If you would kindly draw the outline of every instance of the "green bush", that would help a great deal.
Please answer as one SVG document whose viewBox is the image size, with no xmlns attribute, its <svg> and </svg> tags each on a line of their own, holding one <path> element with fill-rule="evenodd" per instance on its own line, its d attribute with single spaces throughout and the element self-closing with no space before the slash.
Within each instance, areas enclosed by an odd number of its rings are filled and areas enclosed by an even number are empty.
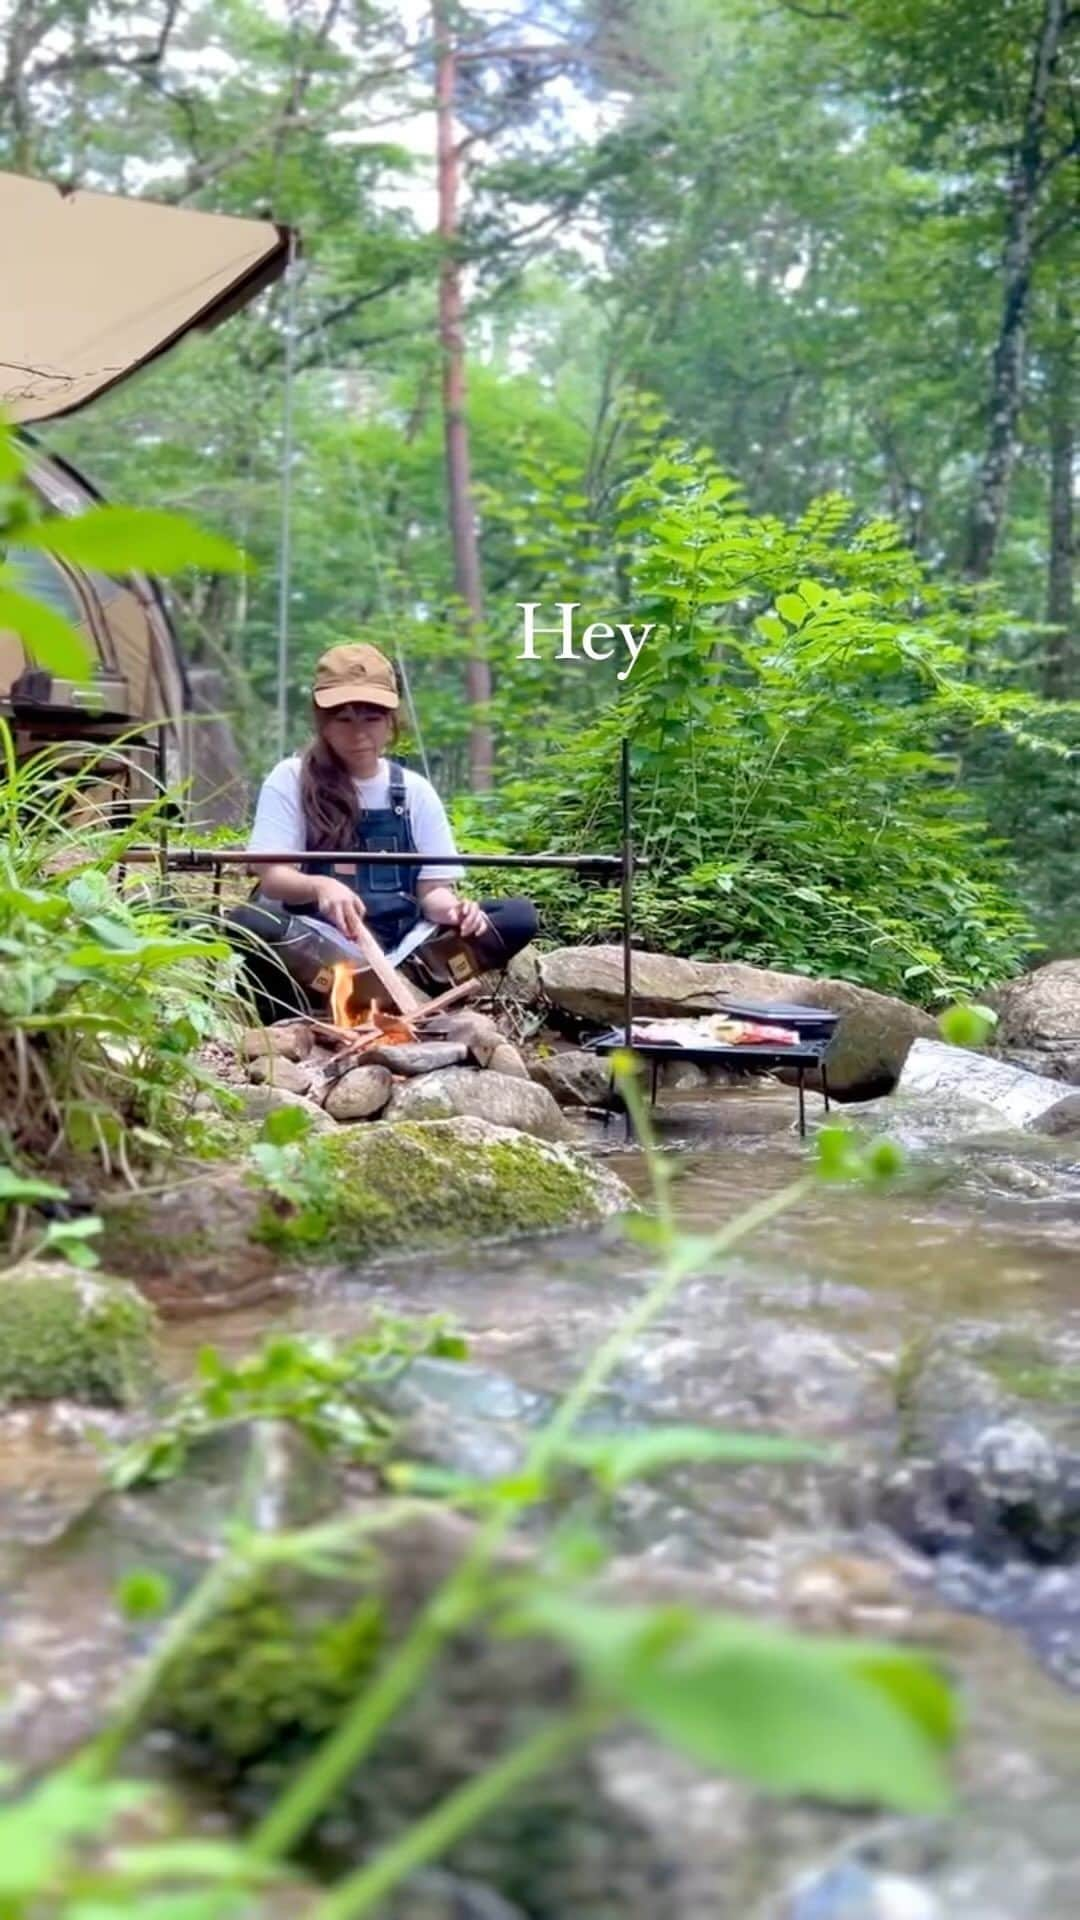
<svg viewBox="0 0 1080 1920">
<path fill-rule="evenodd" d="M 617 531 L 634 623 L 656 622 L 638 661 L 598 719 L 562 737 L 533 774 L 503 785 L 494 803 L 466 802 L 458 816 L 469 837 L 532 849 L 615 848 L 619 839 L 618 751 L 623 734 L 631 738 L 636 847 L 651 863 L 635 887 L 636 938 L 644 945 L 700 958 L 731 958 L 819 975 L 832 974 L 929 1001 L 977 989 L 1016 971 L 1032 939 L 1002 849 L 990 842 L 980 808 L 956 785 L 959 747 L 977 729 L 1005 729 L 1026 750 L 1037 745 L 1025 728 L 1040 703 L 1019 693 L 993 692 L 966 676 L 973 654 L 991 652 L 1005 617 L 933 583 L 889 522 L 855 523 L 849 502 L 826 496 L 793 525 L 746 512 L 732 483 L 703 460 L 676 450 L 662 457 L 623 494 Z M 619 927 L 618 892 L 541 875 L 536 888 L 547 936 L 561 942 L 613 939 Z"/>
<path fill-rule="evenodd" d="M 47 1167 L 51 1177 L 67 1178 L 83 1162 L 126 1176 L 181 1133 L 202 1077 L 192 1055 L 229 1006 L 233 961 L 225 944 L 158 905 L 144 886 L 125 894 L 111 877 L 128 841 L 146 834 L 148 815 L 122 832 L 76 825 L 72 812 L 79 778 L 64 771 L 59 756 L 46 753 L 17 766 L 10 729 L 0 720 L 0 1158 L 15 1167 Z M 0 1234 L 6 1208 L 21 1197 L 14 1186 L 7 1204 L 0 1188 Z"/>
</svg>

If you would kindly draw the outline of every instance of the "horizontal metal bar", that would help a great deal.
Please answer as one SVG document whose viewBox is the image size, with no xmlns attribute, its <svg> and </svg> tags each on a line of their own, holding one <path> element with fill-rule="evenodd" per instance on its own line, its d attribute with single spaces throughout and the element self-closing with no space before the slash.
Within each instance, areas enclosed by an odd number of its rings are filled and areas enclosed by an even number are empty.
<svg viewBox="0 0 1080 1920">
<path fill-rule="evenodd" d="M 622 856 L 609 854 L 547 855 L 417 853 L 353 850 L 253 853 L 237 848 L 197 849 L 178 847 L 170 843 L 165 857 L 171 870 L 212 870 L 216 867 L 233 865 L 251 868 L 279 864 L 295 865 L 300 861 L 322 865 L 350 864 L 355 861 L 371 864 L 530 868 L 562 869 L 616 879 L 622 872 Z M 132 847 L 123 854 L 125 864 L 158 864 L 163 857 L 160 849 L 149 847 Z M 648 859 L 634 857 L 635 870 L 647 870 Z"/>
</svg>

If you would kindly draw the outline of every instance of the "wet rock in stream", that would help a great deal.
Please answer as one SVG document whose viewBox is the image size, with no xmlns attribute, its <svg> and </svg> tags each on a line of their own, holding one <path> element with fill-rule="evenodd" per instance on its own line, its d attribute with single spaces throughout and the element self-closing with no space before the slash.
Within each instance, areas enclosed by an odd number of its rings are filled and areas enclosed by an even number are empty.
<svg viewBox="0 0 1080 1920">
<path fill-rule="evenodd" d="M 781 1805 L 732 1780 L 708 1776 L 635 1731 L 618 1729 L 468 1838 L 445 1864 L 387 1905 L 393 1920 L 752 1920 L 804 1920 L 807 1913 L 850 1920 L 837 1891 L 890 1895 L 896 1920 L 897 1883 L 952 1920 L 1058 1920 L 1080 1897 L 1070 1812 L 1080 1770 L 1039 1733 L 1043 1683 L 1002 1631 L 974 1620 L 961 1633 L 864 1562 L 858 1586 L 869 1611 L 848 1613 L 842 1624 L 939 1645 L 949 1669 L 967 1679 L 979 1708 L 961 1757 L 963 1809 L 935 1850 L 854 1854 L 863 1878 L 837 1881 L 836 1852 L 878 1832 L 917 1834 L 918 1823 L 884 1823 L 803 1803 Z M 199 1447 L 179 1479 L 132 1493 L 104 1495 L 49 1548 L 26 1555 L 5 1654 L 18 1671 L 21 1721 L 8 1720 L 9 1750 L 41 1759 L 62 1723 L 64 1687 L 83 1687 L 77 1713 L 69 1698 L 67 1733 L 91 1731 L 117 1681 L 145 1652 L 155 1630 L 111 1616 L 109 1658 L 99 1641 L 115 1579 L 132 1564 L 166 1572 L 178 1602 L 218 1555 L 243 1488 L 247 1522 L 267 1534 L 353 1509 L 374 1523 L 356 1576 L 318 1577 L 293 1563 L 240 1590 L 174 1668 L 153 1710 L 155 1765 L 174 1764 L 243 1819 L 262 1808 L 306 1744 L 334 1722 L 384 1649 L 396 1640 L 471 1538 L 469 1523 L 448 1512 L 390 1525 L 389 1512 L 288 1428 L 254 1423 Z M 379 1762 L 320 1823 L 313 1857 L 325 1869 L 352 1865 L 535 1724 L 571 1685 L 563 1656 L 546 1642 L 492 1640 L 467 1632 L 380 1744 Z M 493 1471 L 550 1409 L 546 1397 L 483 1368 L 424 1359 L 393 1390 L 404 1423 L 422 1415 L 431 1434 Z M 717 1557 L 743 1476 L 704 1475 L 695 1490 L 713 1489 L 709 1519 L 716 1572 L 661 1565 L 651 1552 L 617 1562 L 609 1577 L 620 1597 L 680 1600 L 721 1608 L 747 1595 L 731 1588 Z M 92 1649 L 72 1635 L 71 1592 L 90 1606 L 99 1639 Z M 55 1620 L 54 1639 L 29 1637 L 25 1630 L 37 1614 Z M 674 1525 L 671 1489 L 656 1498 L 655 1524 Z M 505 1564 L 523 1567 L 530 1548 L 513 1546 Z M 994 1906 L 1006 1869 L 1011 1906 Z M 781 1611 L 777 1597 L 763 1594 L 755 1610 Z M 609 1401 L 596 1414 L 610 1421 L 619 1408 Z M 811 1895 L 835 1905 L 806 1908 Z M 832 1618 L 807 1621 L 835 1631 Z"/>
<path fill-rule="evenodd" d="M 1010 1389 L 1009 1379 L 1042 1381 L 1045 1391 L 1070 1371 L 1029 1360 L 1026 1375 L 1014 1351 L 984 1342 L 965 1351 L 943 1339 L 912 1360 L 901 1394 L 903 1461 L 882 1477 L 876 1500 L 877 1517 L 929 1560 L 937 1591 L 953 1605 L 984 1612 L 1020 1626 L 1043 1661 L 1061 1680 L 1080 1685 L 1080 1411 L 1077 1400 L 1024 1398 Z"/>
</svg>

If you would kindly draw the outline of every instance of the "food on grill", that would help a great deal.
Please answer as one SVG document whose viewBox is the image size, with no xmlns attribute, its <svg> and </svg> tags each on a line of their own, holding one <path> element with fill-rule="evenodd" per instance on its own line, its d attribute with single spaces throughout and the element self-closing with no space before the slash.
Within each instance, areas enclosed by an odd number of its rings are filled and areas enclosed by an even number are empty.
<svg viewBox="0 0 1080 1920">
<path fill-rule="evenodd" d="M 793 1028 L 736 1018 L 728 1015 L 710 1015 L 694 1019 L 662 1018 L 633 1022 L 632 1040 L 642 1044 L 666 1044 L 687 1048 L 718 1045 L 733 1046 L 785 1046 L 798 1044 L 798 1033 Z"/>
</svg>

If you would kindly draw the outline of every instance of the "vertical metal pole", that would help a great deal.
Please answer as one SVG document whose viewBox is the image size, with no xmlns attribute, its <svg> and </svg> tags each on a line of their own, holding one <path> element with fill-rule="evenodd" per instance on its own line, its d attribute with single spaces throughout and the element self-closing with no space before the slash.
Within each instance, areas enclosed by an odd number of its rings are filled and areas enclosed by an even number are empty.
<svg viewBox="0 0 1080 1920">
<path fill-rule="evenodd" d="M 629 1052 L 632 1044 L 633 993 L 632 976 L 633 848 L 630 779 L 630 742 L 625 736 L 620 745 L 620 782 L 622 837 L 622 915 L 624 1048 Z M 626 1111 L 626 1134 L 629 1139 L 632 1123 L 628 1105 Z"/>
<path fill-rule="evenodd" d="M 294 453 L 295 320 L 296 308 L 296 243 L 294 234 L 290 234 L 288 260 L 285 278 L 285 340 L 279 572 L 278 583 L 277 688 L 277 758 L 285 758 L 288 741 L 289 605 L 291 586 L 292 502 L 292 473 Z"/>
<path fill-rule="evenodd" d="M 620 778 L 622 830 L 622 935 L 623 959 L 624 1045 L 629 1051 L 632 1037 L 632 917 L 633 853 L 630 781 L 630 741 L 624 737 L 621 743 Z"/>
<path fill-rule="evenodd" d="M 167 788 L 168 770 L 165 722 L 158 722 L 155 750 L 155 776 L 158 792 L 159 813 L 158 822 L 159 885 L 163 882 L 169 863 L 168 835 L 169 829 L 165 798 Z"/>
</svg>

